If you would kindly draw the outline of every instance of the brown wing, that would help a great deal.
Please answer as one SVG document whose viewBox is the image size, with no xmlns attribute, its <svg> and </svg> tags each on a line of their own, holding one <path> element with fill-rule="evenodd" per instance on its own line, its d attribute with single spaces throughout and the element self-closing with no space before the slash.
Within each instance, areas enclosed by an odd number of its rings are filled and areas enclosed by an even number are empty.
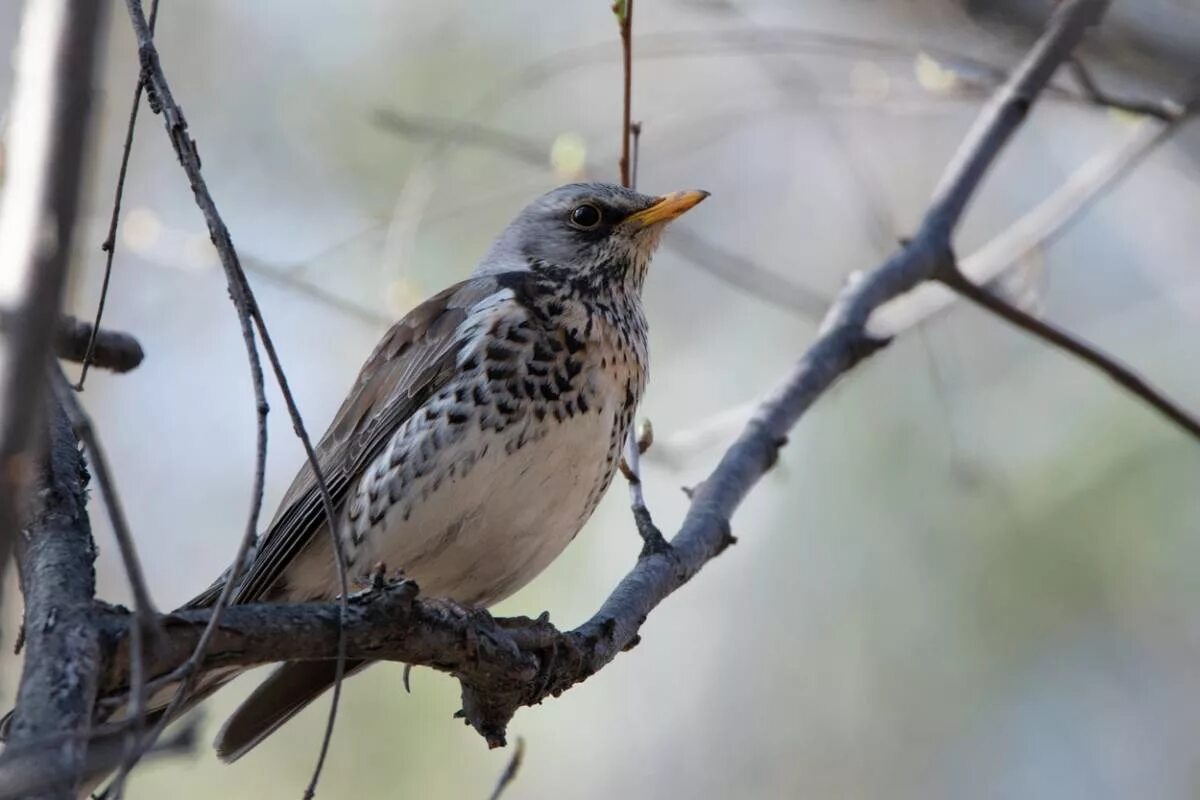
<svg viewBox="0 0 1200 800">
<path fill-rule="evenodd" d="M 471 307 L 500 289 L 496 278 L 476 277 L 449 287 L 412 310 L 389 330 L 361 370 L 354 386 L 315 449 L 335 509 L 339 512 L 350 485 L 385 445 L 393 432 L 447 382 L 456 369 L 456 358 L 462 342 L 454 335 Z M 319 530 L 324 530 L 325 510 L 311 465 L 306 461 L 285 495 L 276 514 L 234 596 L 234 602 L 243 603 L 263 599 L 296 556 Z M 204 604 L 211 590 L 188 605 Z"/>
</svg>

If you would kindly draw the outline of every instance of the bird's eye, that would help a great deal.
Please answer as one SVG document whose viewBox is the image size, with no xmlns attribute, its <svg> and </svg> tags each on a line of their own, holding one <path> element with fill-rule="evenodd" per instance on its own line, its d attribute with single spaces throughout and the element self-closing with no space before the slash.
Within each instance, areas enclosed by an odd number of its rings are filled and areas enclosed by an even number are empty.
<svg viewBox="0 0 1200 800">
<path fill-rule="evenodd" d="M 594 205 L 590 204 L 583 204 L 573 209 L 570 215 L 570 222 L 576 227 L 583 229 L 590 229 L 595 227 L 600 224 L 602 217 L 600 210 Z"/>
</svg>

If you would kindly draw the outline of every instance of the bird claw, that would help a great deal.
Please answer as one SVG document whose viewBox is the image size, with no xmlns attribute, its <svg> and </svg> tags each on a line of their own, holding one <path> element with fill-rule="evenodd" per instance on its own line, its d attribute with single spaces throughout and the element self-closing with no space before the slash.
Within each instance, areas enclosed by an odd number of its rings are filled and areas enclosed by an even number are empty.
<svg viewBox="0 0 1200 800">
<path fill-rule="evenodd" d="M 470 607 L 448 598 L 440 597 L 430 597 L 425 600 L 426 605 L 431 606 L 446 613 L 457 620 L 468 620 L 478 615 L 481 609 Z"/>
</svg>

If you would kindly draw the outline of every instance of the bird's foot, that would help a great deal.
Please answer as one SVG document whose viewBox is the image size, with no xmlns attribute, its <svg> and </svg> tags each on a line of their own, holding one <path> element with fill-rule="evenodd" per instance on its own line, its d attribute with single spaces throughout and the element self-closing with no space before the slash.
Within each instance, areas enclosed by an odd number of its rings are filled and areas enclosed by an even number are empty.
<svg viewBox="0 0 1200 800">
<path fill-rule="evenodd" d="M 353 578 L 353 583 L 362 590 L 382 591 L 390 581 L 401 581 L 406 579 L 403 570 L 394 570 L 390 576 L 385 562 L 379 561 L 374 563 L 368 571 L 357 573 Z"/>
</svg>

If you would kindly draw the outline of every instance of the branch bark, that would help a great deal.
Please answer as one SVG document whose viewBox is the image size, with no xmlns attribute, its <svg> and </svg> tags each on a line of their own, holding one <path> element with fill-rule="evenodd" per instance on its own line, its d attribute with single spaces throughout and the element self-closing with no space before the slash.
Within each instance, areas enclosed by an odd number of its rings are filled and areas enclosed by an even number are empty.
<svg viewBox="0 0 1200 800">
<path fill-rule="evenodd" d="M 16 749 L 52 737 L 61 736 L 39 797 L 71 798 L 82 775 L 87 751 L 86 738 L 91 719 L 101 662 L 100 633 L 91 614 L 95 585 L 94 565 L 95 551 L 86 510 L 87 470 L 69 422 L 61 407 L 55 402 L 49 408 L 49 443 L 39 468 L 28 525 L 19 552 L 21 586 L 25 602 L 25 662 L 7 746 Z M 7 774 L 0 778 L 0 791 L 16 778 Z"/>
</svg>

